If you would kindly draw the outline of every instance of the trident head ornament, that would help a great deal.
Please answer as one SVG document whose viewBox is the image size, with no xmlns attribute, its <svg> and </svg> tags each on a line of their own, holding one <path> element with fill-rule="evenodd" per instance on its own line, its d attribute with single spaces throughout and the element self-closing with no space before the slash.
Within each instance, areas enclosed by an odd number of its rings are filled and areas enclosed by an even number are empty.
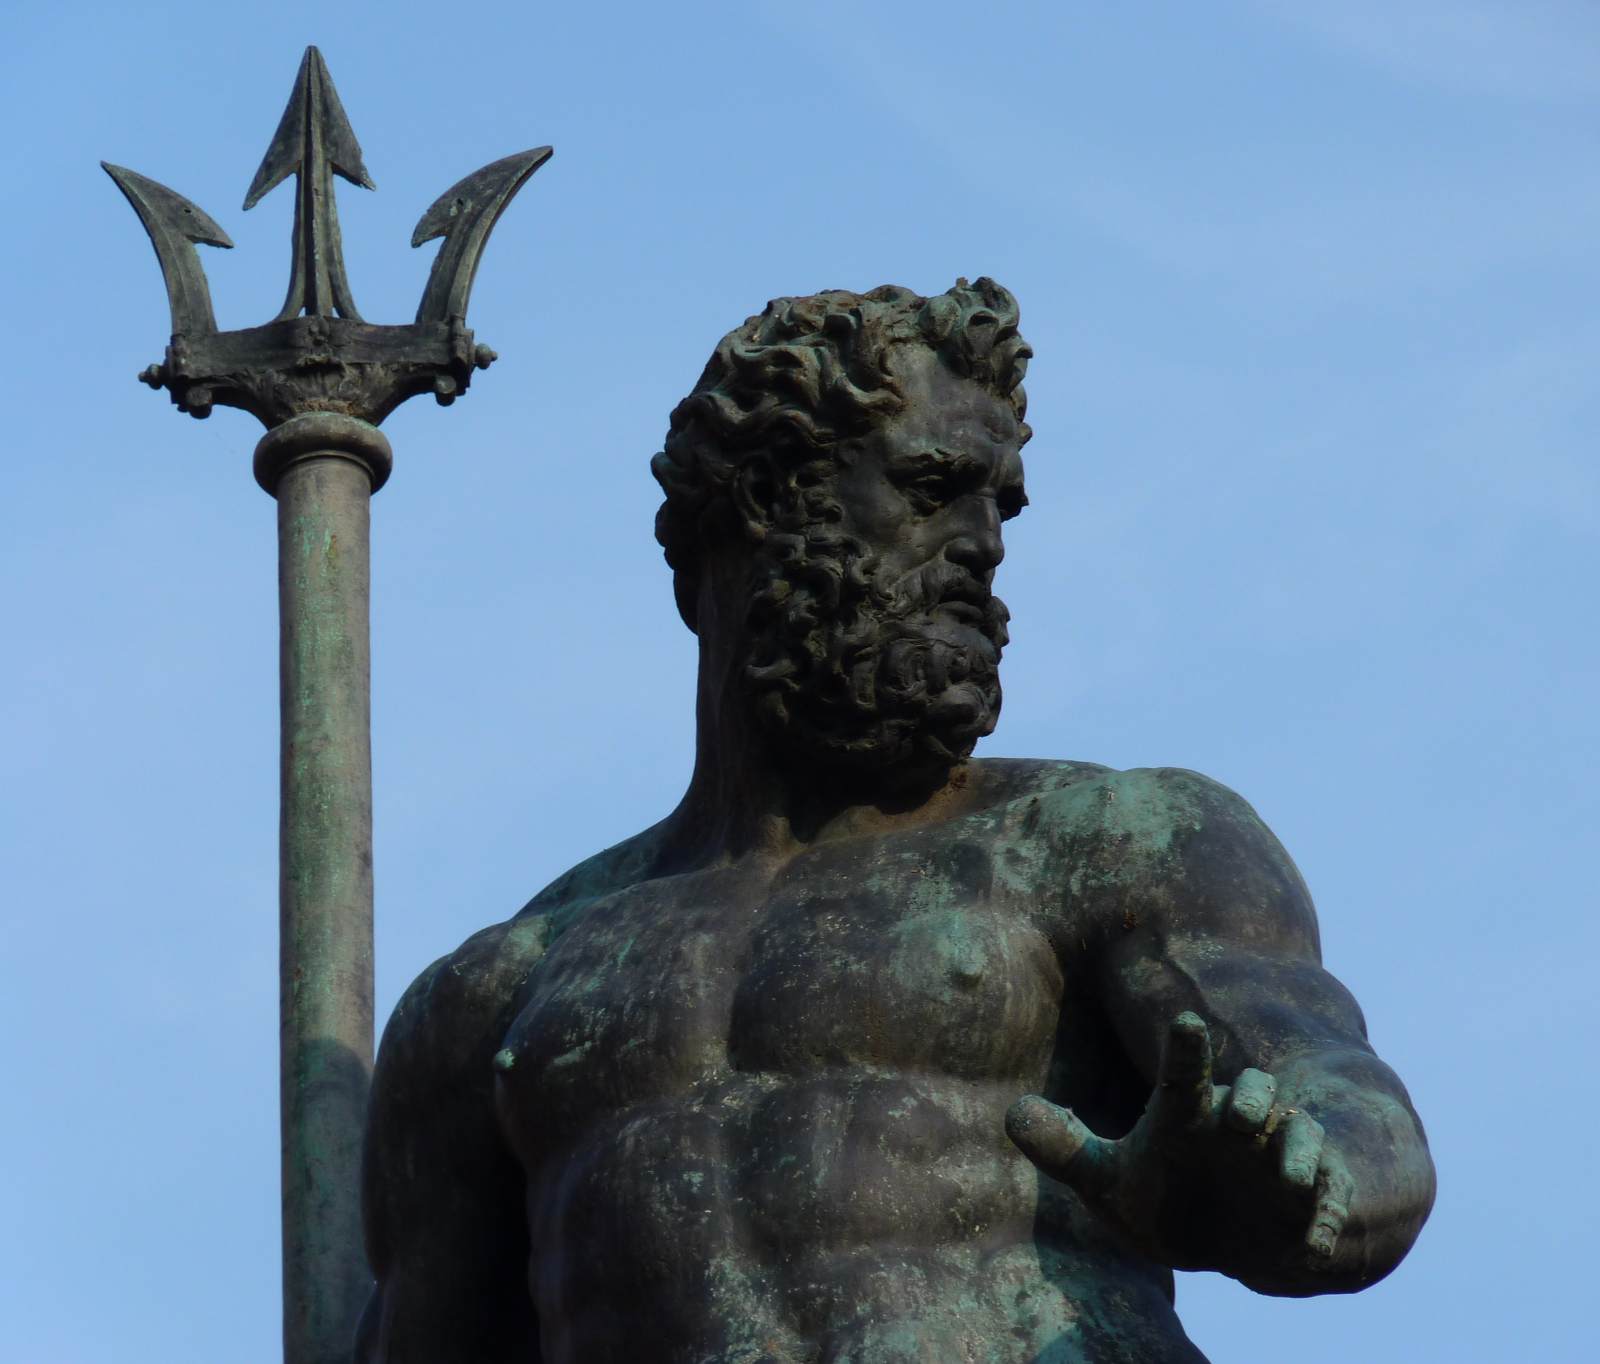
<svg viewBox="0 0 1600 1364">
<path fill-rule="evenodd" d="M 412 236 L 413 246 L 444 237 L 413 323 L 405 325 L 368 324 L 355 307 L 343 259 L 332 176 L 375 189 L 321 53 L 313 46 L 305 52 L 288 106 L 243 202 L 247 211 L 292 174 L 297 182 L 291 278 L 278 318 L 262 326 L 219 332 L 196 243 L 231 248 L 227 233 L 197 205 L 162 185 L 123 167 L 101 163 L 137 212 L 152 241 L 164 275 L 171 308 L 172 336 L 163 362 L 149 367 L 139 377 L 153 388 L 166 388 L 179 409 L 202 419 L 218 404 L 243 408 L 271 428 L 304 413 L 331 412 L 377 424 L 405 399 L 430 390 L 443 405 L 465 392 L 474 370 L 485 368 L 497 357 L 466 327 L 466 309 L 479 261 L 491 230 L 513 196 L 553 152 L 545 145 L 498 160 L 456 183 L 424 213 Z"/>
</svg>

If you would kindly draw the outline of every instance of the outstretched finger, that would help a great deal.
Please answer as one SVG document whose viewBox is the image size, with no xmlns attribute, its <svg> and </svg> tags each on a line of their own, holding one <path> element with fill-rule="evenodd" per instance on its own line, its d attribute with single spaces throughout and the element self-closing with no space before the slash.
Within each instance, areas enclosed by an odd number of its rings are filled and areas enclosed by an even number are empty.
<svg viewBox="0 0 1600 1364">
<path fill-rule="evenodd" d="M 1272 1075 L 1255 1068 L 1247 1068 L 1239 1073 L 1229 1093 L 1224 1118 L 1234 1130 L 1253 1135 L 1267 1133 L 1276 1095 L 1276 1080 Z"/>
<path fill-rule="evenodd" d="M 1316 1186 L 1325 1140 L 1324 1128 L 1313 1118 L 1304 1112 L 1289 1112 L 1278 1129 L 1280 1174 L 1284 1183 L 1294 1189 L 1309 1193 Z"/>
<path fill-rule="evenodd" d="M 1005 1126 L 1010 1139 L 1039 1170 L 1087 1194 L 1099 1193 L 1111 1181 L 1115 1144 L 1094 1135 L 1072 1111 L 1058 1106 L 1035 1094 L 1018 1099 L 1006 1113 Z"/>
<path fill-rule="evenodd" d="M 1212 1080 L 1212 1049 L 1206 1024 L 1196 1013 L 1186 1011 L 1175 1018 L 1169 1026 L 1161 1060 L 1155 1101 L 1157 1118 L 1165 1126 L 1187 1127 L 1203 1123 L 1211 1118 L 1215 1098 Z"/>
<path fill-rule="evenodd" d="M 1317 1200 L 1312 1220 L 1306 1236 L 1306 1244 L 1314 1263 L 1326 1262 L 1332 1257 L 1339 1237 L 1349 1217 L 1350 1202 L 1354 1192 L 1354 1181 L 1342 1159 L 1334 1152 L 1326 1150 L 1317 1178 Z"/>
</svg>

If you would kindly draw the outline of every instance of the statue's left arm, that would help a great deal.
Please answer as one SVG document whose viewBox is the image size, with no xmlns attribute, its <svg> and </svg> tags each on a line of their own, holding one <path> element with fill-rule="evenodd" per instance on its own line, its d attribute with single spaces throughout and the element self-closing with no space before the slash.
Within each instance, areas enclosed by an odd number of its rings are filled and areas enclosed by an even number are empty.
<svg viewBox="0 0 1600 1364">
<path fill-rule="evenodd" d="M 510 1020 L 518 987 L 542 947 L 542 923 L 521 918 L 485 930 L 427 969 L 404 994 L 384 1032 L 374 1076 L 363 1164 L 363 1206 L 368 1258 L 376 1280 L 355 1344 L 355 1364 L 539 1364 L 540 1329 L 528 1293 L 529 1240 L 524 1210 L 524 1177 L 500 1131 L 494 1107 L 492 1060 Z"/>
<path fill-rule="evenodd" d="M 1387 1275 L 1408 1252 L 1432 1205 L 1435 1175 L 1421 1126 L 1403 1084 L 1368 1044 L 1362 1012 L 1349 992 L 1322 967 L 1315 912 L 1304 883 L 1286 852 L 1249 806 L 1229 790 L 1190 771 L 1156 769 L 1108 775 L 1092 794 L 1094 814 L 1070 819 L 1064 847 L 1101 928 L 1095 972 L 1105 1009 L 1133 1065 L 1154 1090 L 1135 1129 L 1115 1141 L 1093 1133 L 1074 1115 L 1036 1096 L 1023 1099 L 1007 1115 L 1013 1138 L 1040 1168 L 1071 1185 L 1139 1250 L 1175 1268 L 1221 1270 L 1261 1292 L 1284 1295 L 1355 1291 Z"/>
</svg>

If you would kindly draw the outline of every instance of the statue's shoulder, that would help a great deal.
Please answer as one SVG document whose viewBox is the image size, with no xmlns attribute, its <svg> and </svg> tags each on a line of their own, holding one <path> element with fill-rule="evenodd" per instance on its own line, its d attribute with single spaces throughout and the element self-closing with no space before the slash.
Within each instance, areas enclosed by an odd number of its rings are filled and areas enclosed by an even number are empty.
<svg viewBox="0 0 1600 1364">
<path fill-rule="evenodd" d="M 1260 818 L 1241 796 L 1213 778 L 1192 770 L 1173 767 L 1118 769 L 1099 764 L 1070 760 L 984 759 L 969 764 L 979 785 L 982 806 L 1022 814 L 1036 812 L 1034 820 L 1058 832 L 1096 834 L 1122 841 L 1168 843 L 1178 833 L 1223 820 L 1260 825 Z"/>
<path fill-rule="evenodd" d="M 1250 904 L 1272 919 L 1292 918 L 1309 939 L 1315 939 L 1315 915 L 1305 883 L 1286 850 L 1248 801 L 1223 783 L 1189 768 L 1159 767 L 1119 770 L 1083 763 L 1029 763 L 991 777 L 1005 793 L 992 814 L 998 844 L 1009 845 L 1045 882 L 1065 884 L 1077 903 L 1121 903 L 1129 897 L 1144 903 L 1181 905 L 1189 918 L 1207 919 L 1211 912 L 1236 915 Z"/>
<path fill-rule="evenodd" d="M 1276 859 L 1285 855 L 1253 807 L 1235 791 L 1203 773 L 1176 767 L 1117 769 L 1087 762 L 992 759 L 973 766 L 982 785 L 983 805 L 1000 817 L 999 828 L 1013 837 L 1040 839 L 1069 849 L 1080 860 L 1087 855 L 1111 856 L 1119 863 L 1163 864 L 1205 849 L 1213 853 L 1227 847 L 1243 857 L 1257 853 Z"/>
<path fill-rule="evenodd" d="M 522 985 L 545 949 L 549 925 L 540 918 L 519 916 L 481 930 L 421 972 L 399 1000 L 385 1029 L 382 1051 L 412 1067 L 430 1071 L 451 1071 L 476 1059 L 486 1042 L 503 1034 L 512 1017 Z"/>
<path fill-rule="evenodd" d="M 547 949 L 569 922 L 595 901 L 649 876 L 660 842 L 657 825 L 578 864 L 553 881 L 512 918 L 483 929 L 425 969 L 407 989 L 390 1017 L 380 1050 L 379 1075 L 386 1090 L 463 1073 L 486 1086 L 490 1060 L 516 1015 L 527 981 Z"/>
<path fill-rule="evenodd" d="M 1001 809 L 1019 802 L 1029 802 L 1116 774 L 1113 769 L 1094 763 L 1059 759 L 987 758 L 969 760 L 966 765 L 965 778 L 974 787 L 977 806 L 986 810 Z"/>
<path fill-rule="evenodd" d="M 517 919 L 544 918 L 568 912 L 573 908 L 613 894 L 654 876 L 660 859 L 662 843 L 667 821 L 663 821 L 581 861 L 554 879 L 529 901 L 519 914 Z"/>
</svg>

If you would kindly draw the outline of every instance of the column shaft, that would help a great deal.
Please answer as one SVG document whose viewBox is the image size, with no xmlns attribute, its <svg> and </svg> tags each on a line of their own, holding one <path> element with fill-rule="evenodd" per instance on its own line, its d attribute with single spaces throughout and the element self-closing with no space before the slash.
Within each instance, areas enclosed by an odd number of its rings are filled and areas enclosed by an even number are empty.
<svg viewBox="0 0 1600 1364">
<path fill-rule="evenodd" d="M 277 479 L 281 642 L 280 981 L 284 1358 L 287 1364 L 349 1364 L 356 1323 L 370 1288 L 360 1229 L 360 1150 L 373 1055 L 373 900 L 370 730 L 369 507 L 373 480 L 367 465 L 333 451 L 300 455 Z"/>
</svg>

